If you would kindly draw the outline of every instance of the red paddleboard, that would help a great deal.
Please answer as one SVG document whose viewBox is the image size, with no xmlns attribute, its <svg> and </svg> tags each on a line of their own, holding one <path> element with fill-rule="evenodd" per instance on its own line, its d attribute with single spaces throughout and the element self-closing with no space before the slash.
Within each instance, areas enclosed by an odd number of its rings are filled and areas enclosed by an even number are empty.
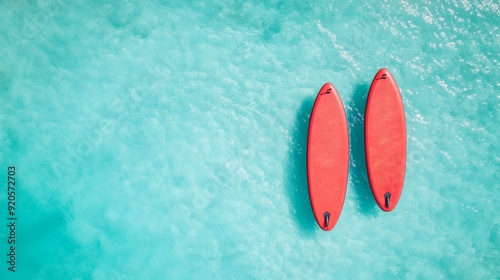
<svg viewBox="0 0 500 280">
<path fill-rule="evenodd" d="M 402 191 L 404 182 L 406 163 L 406 125 L 404 107 L 401 95 L 395 80 L 391 73 L 386 69 L 380 69 L 374 78 L 369 91 L 365 115 L 365 144 L 367 171 L 372 192 L 379 207 L 386 212 L 392 211 L 396 206 L 400 198 Z"/>
<path fill-rule="evenodd" d="M 348 137 L 348 130 L 345 112 L 340 96 L 332 84 L 328 83 L 322 87 L 317 96 L 311 113 L 308 136 L 307 151 L 307 168 L 309 195 L 311 204 L 317 223 L 323 230 L 328 231 L 332 229 L 337 222 L 341 213 L 345 198 L 348 173 L 349 158 Z"/>
</svg>

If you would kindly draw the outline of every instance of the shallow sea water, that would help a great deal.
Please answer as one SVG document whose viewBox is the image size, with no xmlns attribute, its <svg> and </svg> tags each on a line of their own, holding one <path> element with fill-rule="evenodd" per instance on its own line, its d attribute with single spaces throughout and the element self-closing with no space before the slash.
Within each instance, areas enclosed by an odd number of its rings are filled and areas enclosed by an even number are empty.
<svg viewBox="0 0 500 280">
<path fill-rule="evenodd" d="M 396 279 L 495 279 L 500 277 L 499 135 L 500 63 L 499 4 L 495 1 L 442 0 L 434 1 L 327 1 L 149 1 L 4 1 L 0 1 L 0 164 L 4 180 L 0 193 L 0 224 L 7 224 L 7 166 L 16 166 L 16 273 L 8 271 L 8 227 L 0 226 L 0 279 Z M 349 123 L 351 159 L 348 188 L 343 212 L 333 232 L 324 232 L 316 226 L 309 204 L 305 168 L 305 148 L 309 115 L 315 95 L 324 82 L 333 82 L 343 99 Z M 363 152 L 363 117 L 368 88 L 378 68 L 390 68 L 400 87 L 405 105 L 408 134 L 407 172 L 401 201 L 392 213 L 384 213 L 376 206 L 368 186 Z"/>
</svg>

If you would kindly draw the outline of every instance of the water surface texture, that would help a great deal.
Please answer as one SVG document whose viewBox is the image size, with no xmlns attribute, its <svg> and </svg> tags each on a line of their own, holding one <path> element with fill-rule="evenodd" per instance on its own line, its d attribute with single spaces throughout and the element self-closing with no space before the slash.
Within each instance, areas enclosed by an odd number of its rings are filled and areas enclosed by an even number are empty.
<svg viewBox="0 0 500 280">
<path fill-rule="evenodd" d="M 0 1 L 0 176 L 3 180 L 0 192 L 0 279 L 469 279 L 494 279 L 500 277 L 499 113 L 500 85 L 500 8 L 497 1 L 442 0 L 430 1 L 261 1 L 4 1 Z M 333 232 L 324 232 L 317 227 L 309 204 L 305 166 L 307 129 L 314 96 L 325 82 L 333 82 L 343 100 L 349 123 L 351 158 L 348 188 L 343 212 Z M 390 68 L 400 87 L 406 110 L 408 137 L 407 173 L 402 197 L 393 213 L 384 213 L 375 205 L 367 180 L 363 146 L 363 117 L 369 85 L 378 68 Z M 7 166 L 16 167 L 16 273 L 8 271 Z"/>
</svg>

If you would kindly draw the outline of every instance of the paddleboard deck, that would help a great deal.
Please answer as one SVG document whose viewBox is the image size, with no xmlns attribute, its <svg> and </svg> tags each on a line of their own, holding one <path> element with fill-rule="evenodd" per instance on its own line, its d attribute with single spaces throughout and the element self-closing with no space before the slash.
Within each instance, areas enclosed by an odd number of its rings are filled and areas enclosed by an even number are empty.
<svg viewBox="0 0 500 280">
<path fill-rule="evenodd" d="M 309 126 L 307 149 L 307 168 L 309 195 L 312 208 L 315 218 L 320 228 L 326 231 L 332 230 L 339 218 L 341 213 L 345 198 L 348 174 L 349 161 L 348 130 L 346 116 L 341 98 L 333 85 L 327 82 L 319 92 L 316 98 L 311 114 Z"/>
<path fill-rule="evenodd" d="M 397 84 L 391 73 L 386 69 L 380 69 L 374 78 L 369 91 L 365 114 L 365 146 L 367 170 L 370 186 L 374 197 L 379 207 L 384 211 L 388 212 L 393 210 L 396 206 L 400 198 L 403 189 L 406 165 L 406 154 L 407 150 L 406 135 L 406 125 L 404 107 L 401 95 Z"/>
</svg>

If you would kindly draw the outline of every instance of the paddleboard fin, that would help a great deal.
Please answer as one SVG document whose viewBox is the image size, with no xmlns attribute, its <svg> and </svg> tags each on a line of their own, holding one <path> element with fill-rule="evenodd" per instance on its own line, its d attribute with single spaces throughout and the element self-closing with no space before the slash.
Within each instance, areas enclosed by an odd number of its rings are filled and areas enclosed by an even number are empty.
<svg viewBox="0 0 500 280">
<path fill-rule="evenodd" d="M 329 212 L 325 212 L 323 216 L 324 216 L 324 220 L 325 228 L 328 228 L 330 216 L 330 213 Z"/>
<path fill-rule="evenodd" d="M 388 208 L 390 207 L 390 203 L 391 193 L 387 192 L 384 194 L 385 202 L 385 207 Z"/>
</svg>

